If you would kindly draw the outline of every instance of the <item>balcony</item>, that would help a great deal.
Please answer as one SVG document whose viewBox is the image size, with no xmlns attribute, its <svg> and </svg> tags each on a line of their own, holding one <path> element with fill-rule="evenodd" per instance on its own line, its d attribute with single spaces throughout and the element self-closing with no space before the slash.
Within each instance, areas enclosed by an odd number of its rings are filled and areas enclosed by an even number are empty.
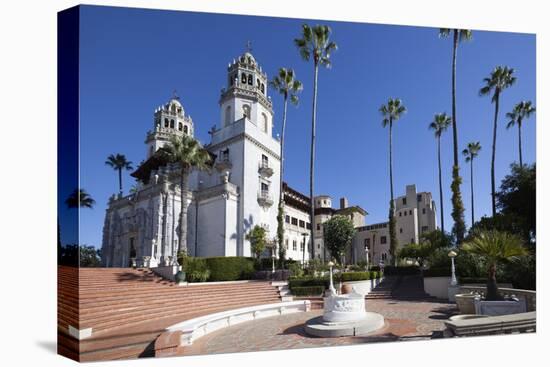
<svg viewBox="0 0 550 367">
<path fill-rule="evenodd" d="M 264 207 L 270 207 L 273 205 L 274 201 L 272 197 L 269 192 L 270 191 L 263 190 L 259 192 L 258 193 L 258 199 L 257 199 L 259 204 Z"/>
<path fill-rule="evenodd" d="M 274 171 L 267 162 L 263 161 L 259 164 L 259 168 L 258 171 L 262 177 L 270 177 L 273 175 Z"/>
<path fill-rule="evenodd" d="M 215 167 L 219 172 L 221 172 L 226 171 L 232 168 L 232 164 L 228 157 L 222 157 L 216 162 Z"/>
</svg>

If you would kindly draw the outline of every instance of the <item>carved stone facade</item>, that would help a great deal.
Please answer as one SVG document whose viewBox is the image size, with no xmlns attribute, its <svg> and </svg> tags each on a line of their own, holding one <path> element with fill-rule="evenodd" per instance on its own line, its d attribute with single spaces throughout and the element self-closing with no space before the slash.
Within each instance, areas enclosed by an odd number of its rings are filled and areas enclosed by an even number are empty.
<svg viewBox="0 0 550 367">
<path fill-rule="evenodd" d="M 266 228 L 270 240 L 276 236 L 276 215 L 279 190 L 279 164 L 280 142 L 272 136 L 273 114 L 271 100 L 267 93 L 267 76 L 248 51 L 231 64 L 228 69 L 228 85 L 222 92 L 220 100 L 221 119 L 219 125 L 210 130 L 211 140 L 205 147 L 214 159 L 212 170 L 206 171 L 191 170 L 188 179 L 188 189 L 183 196 L 188 203 L 186 230 L 187 253 L 193 256 L 251 256 L 250 244 L 246 238 L 247 233 L 255 224 Z M 154 110 L 152 131 L 147 132 L 145 141 L 147 148 L 146 159 L 131 176 L 137 178 L 137 191 L 127 196 L 114 196 L 110 198 L 104 222 L 102 252 L 103 266 L 122 267 L 130 266 L 134 257 L 137 265 L 153 266 L 172 265 L 176 257 L 180 243 L 180 222 L 181 201 L 179 165 L 161 162 L 156 151 L 169 142 L 172 136 L 194 135 L 194 124 L 190 116 L 186 115 L 178 97 L 174 96 L 171 100 Z"/>
</svg>

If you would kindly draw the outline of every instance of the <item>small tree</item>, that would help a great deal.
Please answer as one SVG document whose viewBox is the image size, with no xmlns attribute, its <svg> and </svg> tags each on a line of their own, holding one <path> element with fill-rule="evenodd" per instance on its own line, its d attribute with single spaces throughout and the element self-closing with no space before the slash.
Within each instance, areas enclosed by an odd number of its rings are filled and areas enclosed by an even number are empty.
<svg viewBox="0 0 550 367">
<path fill-rule="evenodd" d="M 528 255 L 528 251 L 522 244 L 521 238 L 514 234 L 494 230 L 477 233 L 470 241 L 462 245 L 462 250 L 482 258 L 486 261 L 488 268 L 488 279 L 486 295 L 486 300 L 496 300 L 500 299 L 496 279 L 497 267 L 499 264 L 516 261 Z"/>
<path fill-rule="evenodd" d="M 267 242 L 266 235 L 266 229 L 256 224 L 249 232 L 246 236 L 246 238 L 250 243 L 251 247 L 251 251 L 255 256 L 258 260 L 263 251 L 265 250 Z"/>
<path fill-rule="evenodd" d="M 421 268 L 422 268 L 426 260 L 431 254 L 433 251 L 431 244 L 427 242 L 422 243 L 412 243 L 405 246 L 398 251 L 397 257 L 401 259 L 412 259 L 416 261 Z"/>
<path fill-rule="evenodd" d="M 325 245 L 338 263 L 341 263 L 343 256 L 351 245 L 354 236 L 356 231 L 352 222 L 347 216 L 335 215 L 331 219 L 324 223 L 324 237 Z"/>
<path fill-rule="evenodd" d="M 448 235 L 439 230 L 423 233 L 420 238 L 420 244 L 412 243 L 400 249 L 397 255 L 398 258 L 403 259 L 413 259 L 418 262 L 419 266 L 422 267 L 425 263 L 433 254 L 437 249 L 449 247 L 451 244 L 451 240 Z"/>
<path fill-rule="evenodd" d="M 278 218 L 277 216 L 278 224 L 277 231 L 278 253 L 278 259 L 279 267 L 283 270 L 286 258 L 286 249 L 284 243 L 284 224 L 281 222 L 284 217 L 284 201 L 283 204 L 278 206 Z"/>
</svg>

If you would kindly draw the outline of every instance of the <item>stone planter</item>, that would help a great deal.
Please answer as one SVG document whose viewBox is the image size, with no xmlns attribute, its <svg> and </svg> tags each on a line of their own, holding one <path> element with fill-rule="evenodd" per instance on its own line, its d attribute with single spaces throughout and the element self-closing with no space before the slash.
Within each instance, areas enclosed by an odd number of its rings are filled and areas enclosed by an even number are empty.
<svg viewBox="0 0 550 367">
<path fill-rule="evenodd" d="M 343 283 L 342 288 L 342 294 L 348 294 L 352 292 L 352 286 L 351 284 Z"/>
<path fill-rule="evenodd" d="M 519 299 L 515 299 L 492 301 L 486 301 L 479 298 L 474 300 L 475 313 L 481 315 L 495 316 L 515 314 L 519 313 L 523 313 L 527 311 L 526 303 L 524 298 Z"/>
<path fill-rule="evenodd" d="M 460 314 L 476 314 L 474 301 L 476 297 L 479 297 L 479 295 L 473 294 L 456 294 L 455 297 L 455 301 L 459 310 Z"/>
<path fill-rule="evenodd" d="M 455 315 L 450 317 L 449 320 L 452 321 L 466 320 L 477 319 L 486 318 L 490 316 L 484 315 L 465 314 L 460 314 L 462 315 Z"/>
</svg>

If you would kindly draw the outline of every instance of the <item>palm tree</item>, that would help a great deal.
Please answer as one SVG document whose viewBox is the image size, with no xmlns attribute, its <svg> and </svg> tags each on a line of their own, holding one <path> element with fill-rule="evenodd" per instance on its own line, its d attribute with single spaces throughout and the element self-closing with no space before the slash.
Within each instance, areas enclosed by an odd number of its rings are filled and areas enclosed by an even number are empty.
<svg viewBox="0 0 550 367">
<path fill-rule="evenodd" d="M 126 159 L 125 155 L 121 154 L 109 155 L 105 164 L 111 167 L 118 172 L 119 184 L 119 192 L 122 196 L 123 191 L 122 182 L 122 169 L 129 170 L 133 170 L 132 163 Z"/>
<path fill-rule="evenodd" d="M 463 150 L 462 154 L 466 157 L 465 160 L 468 163 L 470 163 L 470 180 L 471 186 L 470 184 L 471 196 L 471 224 L 473 228 L 474 222 L 474 188 L 473 184 L 474 180 L 473 175 L 473 162 L 475 157 L 477 157 L 481 148 L 480 141 L 477 142 L 472 142 L 468 143 L 467 148 Z"/>
<path fill-rule="evenodd" d="M 506 117 L 510 119 L 507 125 L 507 130 L 517 124 L 518 128 L 519 155 L 520 167 L 523 167 L 522 154 L 522 146 L 521 131 L 522 123 L 524 118 L 529 118 L 531 114 L 535 112 L 535 107 L 533 106 L 531 101 L 522 101 L 515 105 L 512 111 L 507 113 Z"/>
<path fill-rule="evenodd" d="M 488 279 L 486 296 L 486 300 L 499 300 L 496 278 L 497 265 L 504 262 L 517 261 L 522 257 L 528 255 L 528 250 L 522 244 L 522 240 L 516 235 L 495 230 L 478 232 L 469 242 L 463 244 L 462 248 L 465 252 L 480 256 L 487 262 L 488 268 Z"/>
<path fill-rule="evenodd" d="M 83 189 L 75 189 L 69 196 L 65 201 L 68 208 L 92 208 L 96 201 Z"/>
<path fill-rule="evenodd" d="M 332 52 L 337 50 L 337 44 L 330 40 L 331 30 L 329 26 L 323 25 L 315 25 L 313 28 L 306 24 L 302 24 L 302 38 L 295 39 L 294 42 L 303 60 L 308 61 L 312 58 L 314 67 L 313 97 L 312 112 L 311 144 L 310 157 L 310 233 L 312 252 L 313 254 L 314 236 L 314 171 L 315 149 L 316 114 L 317 104 L 317 91 L 318 73 L 319 65 L 329 68 L 331 67 L 330 57 Z"/>
<path fill-rule="evenodd" d="M 201 146 L 197 140 L 187 135 L 184 135 L 180 137 L 172 136 L 168 144 L 161 148 L 161 154 L 164 154 L 169 162 L 179 164 L 180 168 L 180 197 L 181 207 L 179 219 L 179 231 L 178 254 L 182 251 L 187 252 L 187 214 L 189 203 L 186 197 L 188 191 L 188 180 L 190 172 L 194 168 L 201 170 L 208 170 L 211 159 L 209 152 Z"/>
<path fill-rule="evenodd" d="M 441 217 L 441 230 L 444 234 L 444 204 L 443 197 L 442 180 L 441 157 L 441 136 L 448 128 L 451 124 L 451 118 L 445 113 L 434 114 L 434 120 L 429 124 L 429 129 L 434 130 L 435 136 L 437 139 L 438 168 L 439 172 L 439 182 Z"/>
<path fill-rule="evenodd" d="M 491 188 L 492 212 L 493 218 L 496 214 L 495 177 L 496 138 L 497 136 L 497 124 L 499 108 L 499 98 L 502 91 L 510 87 L 515 83 L 516 78 L 513 74 L 515 69 L 505 66 L 497 66 L 491 73 L 489 77 L 484 79 L 485 85 L 480 89 L 479 93 L 481 96 L 490 94 L 493 90 L 492 103 L 495 103 L 495 107 L 493 127 L 493 140 L 491 166 Z"/>
<path fill-rule="evenodd" d="M 397 259 L 396 256 L 396 250 L 398 246 L 396 235 L 395 220 L 394 214 L 395 208 L 394 197 L 393 180 L 392 135 L 393 123 L 399 119 L 402 114 L 406 112 L 406 108 L 400 99 L 396 99 L 390 98 L 387 103 L 381 106 L 379 110 L 383 117 L 382 126 L 384 127 L 389 126 L 389 162 L 390 184 L 390 206 L 389 215 L 390 249 L 390 254 L 395 265 Z"/>
<path fill-rule="evenodd" d="M 453 232 L 455 233 L 458 243 L 462 242 L 465 230 L 464 217 L 464 210 L 460 188 L 462 180 L 460 176 L 460 170 L 458 156 L 458 133 L 456 107 L 456 69 L 458 45 L 463 41 L 468 41 L 472 39 L 472 31 L 464 29 L 454 29 L 440 28 L 439 33 L 439 38 L 448 38 L 452 31 L 453 37 L 452 74 L 452 116 L 453 138 L 453 163 L 452 176 L 453 178 L 451 186 L 452 194 L 452 202 L 453 206 L 452 215 L 454 221 Z"/>
<path fill-rule="evenodd" d="M 284 258 L 285 249 L 283 245 L 284 237 L 284 196 L 283 183 L 284 161 L 284 142 L 287 114 L 287 103 L 289 98 L 292 105 L 297 105 L 299 101 L 297 94 L 303 89 L 303 85 L 299 80 L 295 79 L 295 74 L 293 69 L 280 68 L 278 73 L 269 84 L 277 91 L 283 95 L 284 103 L 283 115 L 281 131 L 280 150 L 280 188 L 279 205 L 277 219 L 278 224 L 277 233 L 277 238 L 279 245 L 279 257 Z"/>
</svg>

